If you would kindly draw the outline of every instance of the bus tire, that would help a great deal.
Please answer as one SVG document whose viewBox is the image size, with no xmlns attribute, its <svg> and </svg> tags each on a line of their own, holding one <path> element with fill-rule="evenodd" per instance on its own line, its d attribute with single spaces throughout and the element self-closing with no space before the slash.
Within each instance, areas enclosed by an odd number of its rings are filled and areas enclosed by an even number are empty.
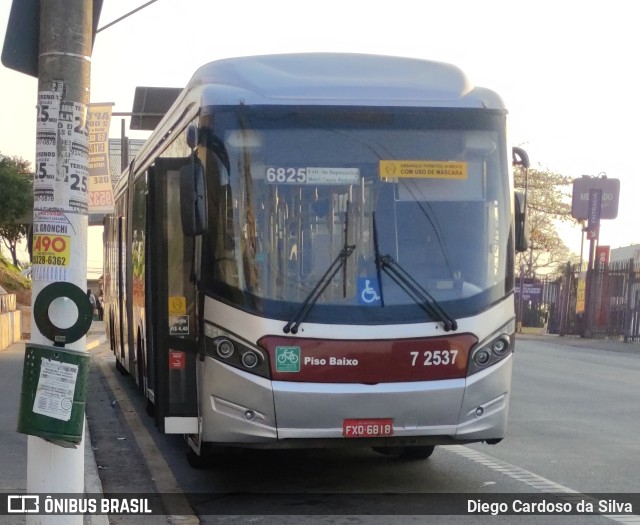
<svg viewBox="0 0 640 525">
<path fill-rule="evenodd" d="M 193 468 L 198 470 L 207 468 L 210 464 L 209 459 L 207 454 L 197 454 L 191 446 L 187 445 L 187 453 L 186 455 L 189 466 Z"/>
<path fill-rule="evenodd" d="M 116 360 L 115 365 L 117 371 L 121 373 L 120 374 L 124 376 L 128 375 L 128 372 L 118 359 L 116 356 Z"/>
<path fill-rule="evenodd" d="M 146 390 L 145 386 L 144 363 L 143 361 L 144 357 L 144 353 L 143 340 L 140 333 L 138 333 L 138 337 L 136 349 L 136 363 L 137 381 L 138 390 L 144 394 Z"/>
<path fill-rule="evenodd" d="M 115 339 L 112 325 L 109 321 L 109 327 L 108 331 L 109 335 L 109 343 L 111 352 L 115 355 L 116 355 Z"/>
<path fill-rule="evenodd" d="M 147 396 L 145 406 L 145 412 L 146 412 L 148 416 L 153 417 L 155 416 L 155 405 Z"/>
</svg>

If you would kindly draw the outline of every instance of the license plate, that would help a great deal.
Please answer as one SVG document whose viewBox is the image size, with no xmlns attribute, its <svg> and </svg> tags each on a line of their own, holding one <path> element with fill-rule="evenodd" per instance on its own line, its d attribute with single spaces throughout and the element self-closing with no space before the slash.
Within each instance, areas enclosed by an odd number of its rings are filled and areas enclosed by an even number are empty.
<svg viewBox="0 0 640 525">
<path fill-rule="evenodd" d="M 345 419 L 343 422 L 343 437 L 350 438 L 381 437 L 393 435 L 393 419 L 389 418 L 383 418 L 381 419 Z"/>
</svg>

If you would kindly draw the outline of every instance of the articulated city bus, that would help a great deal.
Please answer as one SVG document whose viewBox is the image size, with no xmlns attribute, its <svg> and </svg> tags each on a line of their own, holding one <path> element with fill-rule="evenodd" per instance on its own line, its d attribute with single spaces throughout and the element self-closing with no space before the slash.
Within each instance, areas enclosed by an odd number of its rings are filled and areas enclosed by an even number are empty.
<svg viewBox="0 0 640 525">
<path fill-rule="evenodd" d="M 200 67 L 116 185 L 116 212 L 105 220 L 105 315 L 107 331 L 118 369 L 134 377 L 161 432 L 185 434 L 193 465 L 214 447 L 294 448 L 362 446 L 408 458 L 428 458 L 437 444 L 501 441 L 505 433 L 510 394 L 514 343 L 514 252 L 526 248 L 524 209 L 512 186 L 511 159 L 524 162 L 525 152 L 507 149 L 506 111 L 500 97 L 490 90 L 474 87 L 456 66 L 423 60 L 367 55 L 318 53 L 246 57 L 216 61 Z"/>
</svg>

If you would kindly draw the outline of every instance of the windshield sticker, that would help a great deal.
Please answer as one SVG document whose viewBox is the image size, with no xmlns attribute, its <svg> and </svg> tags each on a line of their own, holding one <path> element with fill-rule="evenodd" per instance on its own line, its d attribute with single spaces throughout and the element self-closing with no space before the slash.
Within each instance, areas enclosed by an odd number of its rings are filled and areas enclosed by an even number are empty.
<svg viewBox="0 0 640 525">
<path fill-rule="evenodd" d="M 189 315 L 169 315 L 169 334 L 179 336 L 186 335 L 190 335 L 189 319 Z"/>
<path fill-rule="evenodd" d="M 272 184 L 302 184 L 325 185 L 346 185 L 359 183 L 360 177 L 359 168 L 342 168 L 320 167 L 281 167 L 271 166 L 266 168 L 266 182 Z"/>
<path fill-rule="evenodd" d="M 381 297 L 377 279 L 373 278 L 361 277 L 363 278 L 358 278 L 357 284 L 358 294 L 358 304 L 369 306 L 379 306 L 381 303 Z"/>
<path fill-rule="evenodd" d="M 187 313 L 186 300 L 186 296 L 170 296 L 168 305 L 170 306 L 168 311 L 170 315 L 184 315 Z"/>
<path fill-rule="evenodd" d="M 170 335 L 182 336 L 182 335 L 190 335 L 189 316 L 187 313 L 186 297 L 182 296 L 170 296 L 168 304 L 169 322 L 169 331 Z"/>
<path fill-rule="evenodd" d="M 380 176 L 382 179 L 393 178 L 427 178 L 457 180 L 467 180 L 467 162 L 453 161 L 416 161 L 394 160 L 380 160 Z"/>
</svg>

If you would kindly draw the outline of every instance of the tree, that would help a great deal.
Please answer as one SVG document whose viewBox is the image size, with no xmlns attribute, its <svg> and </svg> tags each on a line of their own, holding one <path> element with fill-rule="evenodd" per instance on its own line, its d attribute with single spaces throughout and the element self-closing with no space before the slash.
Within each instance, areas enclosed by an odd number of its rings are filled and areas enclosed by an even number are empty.
<svg viewBox="0 0 640 525">
<path fill-rule="evenodd" d="M 17 268 L 19 268 L 19 262 L 17 256 L 17 247 L 20 240 L 28 236 L 30 229 L 30 225 L 22 224 L 11 224 L 4 226 L 0 225 L 0 236 L 11 255 L 13 264 Z"/>
<path fill-rule="evenodd" d="M 32 183 L 33 177 L 29 172 L 29 162 L 19 157 L 10 157 L 0 154 L 0 188 L 2 188 L 2 199 L 0 199 L 0 236 L 12 255 L 14 266 L 19 267 L 16 250 L 17 244 L 29 232 L 29 225 L 24 222 L 33 208 L 33 192 Z"/>
<path fill-rule="evenodd" d="M 547 273 L 560 274 L 567 262 L 573 257 L 565 243 L 561 239 L 557 230 L 558 222 L 575 221 L 571 215 L 571 193 L 573 178 L 545 169 L 539 169 L 529 168 L 527 184 L 527 206 L 528 222 L 530 230 L 530 251 L 518 254 L 517 267 L 524 268 L 526 276 L 532 277 L 539 273 Z M 524 191 L 525 185 L 525 171 L 519 167 L 514 170 L 516 190 Z"/>
</svg>

